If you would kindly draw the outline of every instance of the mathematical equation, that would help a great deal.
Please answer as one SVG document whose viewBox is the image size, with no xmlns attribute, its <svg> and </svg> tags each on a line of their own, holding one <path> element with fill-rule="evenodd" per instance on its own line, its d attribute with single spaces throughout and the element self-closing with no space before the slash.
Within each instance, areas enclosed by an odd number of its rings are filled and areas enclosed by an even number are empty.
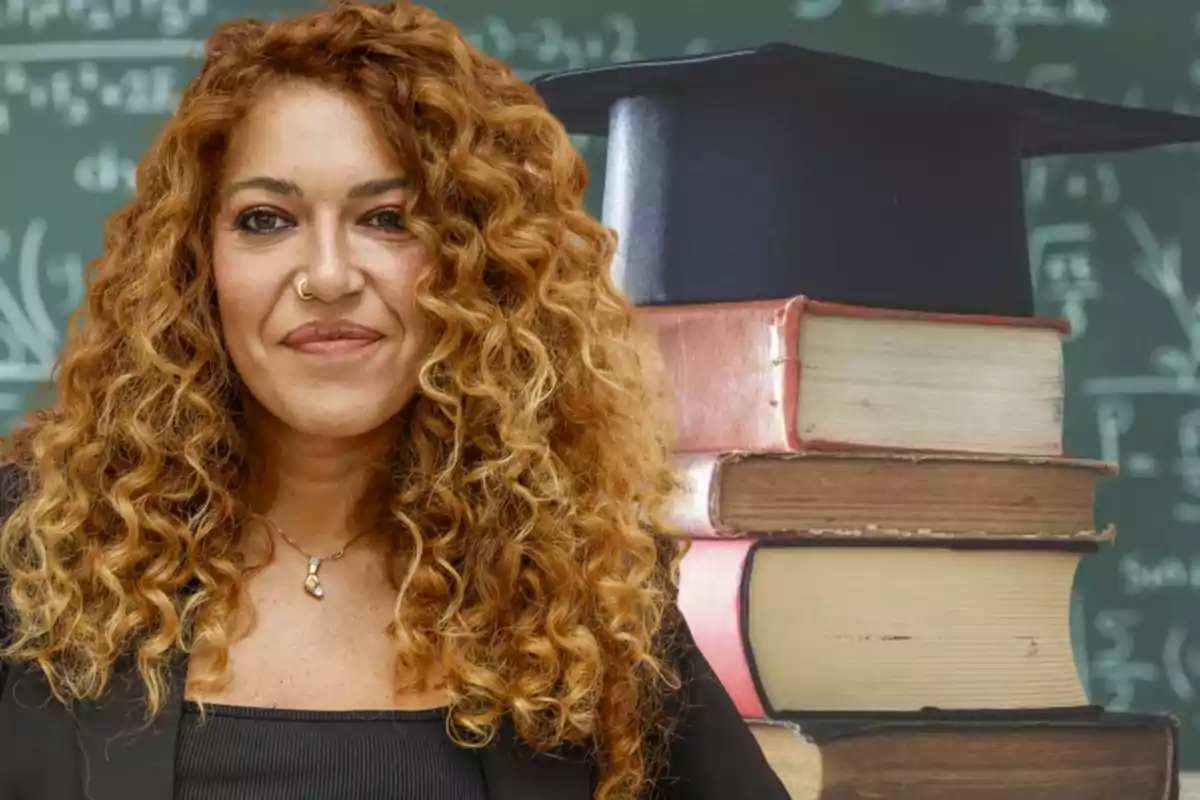
<svg viewBox="0 0 1200 800">
<path fill-rule="evenodd" d="M 33 218 L 19 232 L 0 227 L 0 339 L 0 384 L 35 384 L 49 381 L 62 339 L 60 322 L 70 315 L 84 298 L 84 261 L 77 253 L 50 254 L 46 252 L 50 225 L 44 218 Z M 20 392 L 2 391 L 0 395 L 0 411 L 17 411 L 22 401 Z"/>
<path fill-rule="evenodd" d="M 59 24 L 64 24 L 79 32 L 92 33 L 112 31 L 130 23 L 143 22 L 151 23 L 160 35 L 170 37 L 182 35 L 210 13 L 208 0 L 0 0 L 0 29 L 22 29 L 37 34 Z"/>
<path fill-rule="evenodd" d="M 54 114 L 70 127 L 80 127 L 88 124 L 98 108 L 117 114 L 147 116 L 169 115 L 177 107 L 181 85 L 181 75 L 176 67 L 163 65 L 150 67 L 102 70 L 95 62 L 84 61 L 68 68 L 61 68 L 39 74 L 19 63 L 0 65 L 0 134 L 11 131 L 16 110 L 22 107 L 34 112 Z"/>
<path fill-rule="evenodd" d="M 992 31 L 994 40 L 993 58 L 1000 62 L 1012 61 L 1019 53 L 1019 33 L 1021 29 L 1035 27 L 1098 29 L 1109 27 L 1114 19 L 1105 0 L 973 0 L 956 4 L 948 0 L 868 0 L 869 13 L 874 16 L 945 17 L 955 16 L 964 23 L 988 28 Z M 814 21 L 826 19 L 841 11 L 854 5 L 843 0 L 793 0 L 793 16 L 799 20 Z"/>
<path fill-rule="evenodd" d="M 633 61 L 645 57 L 639 46 L 639 28 L 635 19 L 627 13 L 615 12 L 604 15 L 597 26 L 581 33 L 570 33 L 559 19 L 548 17 L 537 18 L 525 29 L 515 29 L 501 16 L 487 16 L 478 24 L 464 29 L 464 37 L 476 47 L 505 61 L 527 80 L 545 72 Z M 692 37 L 682 44 L 680 52 L 690 54 L 706 52 L 712 48 L 708 37 Z"/>
<path fill-rule="evenodd" d="M 1122 475 L 1132 481 L 1166 479 L 1176 481 L 1169 513 L 1174 522 L 1184 524 L 1200 523 L 1200 295 L 1187 289 L 1184 244 L 1179 234 L 1155 231 L 1141 211 L 1127 207 L 1119 214 L 1129 238 L 1136 247 L 1128 271 L 1159 305 L 1153 320 L 1168 325 L 1166 336 L 1156 331 L 1147 353 L 1144 370 L 1133 374 L 1091 376 L 1081 383 L 1084 396 L 1092 404 L 1101 457 L 1120 464 Z M 1049 227 L 1065 247 L 1055 258 L 1071 266 L 1057 268 L 1053 259 L 1043 254 L 1039 260 L 1040 272 L 1074 308 L 1073 317 L 1086 328 L 1086 302 L 1100 295 L 1099 283 L 1082 276 L 1090 275 L 1088 246 L 1095 232 L 1089 224 L 1078 222 Z M 1053 284 L 1053 277 L 1064 270 L 1073 276 Z"/>
<path fill-rule="evenodd" d="M 168 116 L 176 108 L 181 90 L 205 51 L 203 39 L 169 38 L 188 29 L 209 10 L 206 0 L 178 0 L 180 12 L 163 32 L 168 38 L 86 39 L 22 44 L 0 44 L 0 136 L 11 131 L 23 113 L 49 113 L 70 127 L 89 126 L 99 109 L 114 114 Z M 492 15 L 463 30 L 465 37 L 477 47 L 505 61 L 526 81 L 544 72 L 623 62 L 642 58 L 637 21 L 627 14 L 615 12 L 602 15 L 594 26 L 574 33 L 555 17 L 537 17 L 524 27 L 515 27 L 502 16 Z M 35 0 L 0 0 L 8 3 L 0 14 L 0 27 L 21 23 L 39 31 L 55 13 L 74 20 L 92 7 L 83 0 L 46 0 L 47 5 L 34 5 Z M 104 24 L 164 13 L 169 6 L 150 0 L 114 0 Z M 681 44 L 684 53 L 700 53 L 712 49 L 708 37 L 692 37 Z M 148 67 L 115 67 L 107 62 L 150 62 Z"/>
<path fill-rule="evenodd" d="M 1133 430 L 1137 416 L 1131 390 L 1140 388 L 1148 393 L 1162 395 L 1164 386 L 1154 376 L 1125 378 L 1103 379 L 1120 384 L 1120 393 L 1102 394 L 1095 402 L 1097 425 L 1100 435 L 1102 457 L 1120 464 L 1124 476 L 1131 480 L 1154 479 L 1164 476 L 1177 480 L 1178 499 L 1170 503 L 1169 512 L 1174 522 L 1185 524 L 1200 524 L 1200 408 L 1191 408 L 1181 413 L 1167 412 L 1166 416 L 1175 420 L 1176 435 L 1171 443 L 1174 454 L 1164 457 L 1159 453 L 1171 451 L 1152 440 L 1148 445 L 1145 437 L 1129 437 L 1141 447 L 1123 448 L 1121 440 Z M 1198 394 L 1200 387 L 1178 385 L 1170 387 L 1182 394 Z"/>
<path fill-rule="evenodd" d="M 136 175 L 137 163 L 130 157 L 121 154 L 116 144 L 107 141 L 95 152 L 79 159 L 76 163 L 73 175 L 75 187 L 91 194 L 123 194 L 132 195 L 136 189 Z"/>
<path fill-rule="evenodd" d="M 1196 699 L 1200 674 L 1200 639 L 1194 636 L 1188 623 L 1178 619 L 1167 622 L 1161 641 L 1148 642 L 1146 633 L 1148 616 L 1144 611 L 1133 608 L 1103 609 L 1094 615 L 1091 633 L 1093 637 L 1087 667 L 1090 688 L 1094 693 L 1103 694 L 1103 705 L 1114 712 L 1136 710 L 1140 691 L 1153 687 L 1165 687 L 1176 703 L 1188 704 Z M 1193 713 L 1185 721 L 1194 729 L 1200 726 L 1200 717 Z M 1173 713 L 1185 717 L 1177 709 Z M 1161 701 L 1151 704 L 1162 706 Z"/>
</svg>

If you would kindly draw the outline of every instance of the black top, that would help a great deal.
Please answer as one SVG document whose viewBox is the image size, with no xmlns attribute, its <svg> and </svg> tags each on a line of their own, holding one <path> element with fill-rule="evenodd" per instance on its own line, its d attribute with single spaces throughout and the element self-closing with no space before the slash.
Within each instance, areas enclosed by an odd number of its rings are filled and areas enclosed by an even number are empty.
<svg viewBox="0 0 1200 800">
<path fill-rule="evenodd" d="M 476 751 L 455 746 L 445 731 L 445 715 L 443 710 L 399 711 L 321 711 L 261 708 L 207 704 L 203 720 L 197 706 L 186 702 L 180 726 L 176 762 L 175 800 L 294 800 L 311 797 L 323 800 L 487 800 L 484 781 Z"/>
</svg>

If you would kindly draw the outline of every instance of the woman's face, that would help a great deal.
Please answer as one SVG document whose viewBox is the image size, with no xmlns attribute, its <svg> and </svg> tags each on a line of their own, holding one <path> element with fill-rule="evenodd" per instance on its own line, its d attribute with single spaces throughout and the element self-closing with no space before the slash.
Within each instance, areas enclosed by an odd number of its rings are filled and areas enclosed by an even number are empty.
<svg viewBox="0 0 1200 800">
<path fill-rule="evenodd" d="M 427 261 L 423 247 L 404 227 L 403 202 L 406 195 L 404 175 L 365 112 L 352 97 L 307 83 L 286 83 L 266 94 L 234 131 L 221 173 L 213 240 L 213 265 L 224 337 L 234 365 L 258 404 L 288 427 L 309 435 L 340 437 L 357 436 L 375 430 L 397 415 L 412 398 L 426 339 L 413 288 Z M 303 281 L 311 299 L 301 298 L 296 287 Z"/>
</svg>

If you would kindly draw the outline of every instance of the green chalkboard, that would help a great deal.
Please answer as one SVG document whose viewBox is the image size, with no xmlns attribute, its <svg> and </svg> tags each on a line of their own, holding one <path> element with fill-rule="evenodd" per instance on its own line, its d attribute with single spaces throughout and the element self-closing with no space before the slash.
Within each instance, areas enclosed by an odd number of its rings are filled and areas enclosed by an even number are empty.
<svg viewBox="0 0 1200 800">
<path fill-rule="evenodd" d="M 1119 156 L 1054 158 L 1031 163 L 1027 175 L 1032 273 L 1042 312 L 1069 316 L 1076 331 L 1068 345 L 1067 445 L 1075 454 L 1119 460 L 1123 473 L 1103 488 L 1096 510 L 1101 520 L 1118 525 L 1118 545 L 1086 563 L 1078 581 L 1073 622 L 1077 653 L 1093 699 L 1117 709 L 1173 710 L 1185 724 L 1183 769 L 1200 768 L 1200 322 L 1200 149 L 1179 147 Z M 130 190 L 133 165 L 196 67 L 203 38 L 220 19 L 249 15 L 268 16 L 305 9 L 307 0 L 0 0 L 0 420 L 9 425 L 49 375 L 66 317 L 82 298 L 82 266 L 99 251 L 101 223 Z M 571 3 L 560 0 L 439 0 L 432 6 L 526 76 L 576 66 L 751 46 L 777 39 L 942 73 L 1030 85 L 1106 101 L 1188 111 L 1200 102 L 1200 9 L 1185 0 L 1117 4 L 1116 0 L 605 0 Z M 605 143 L 580 141 L 596 176 L 589 202 L 599 213 Z"/>
</svg>

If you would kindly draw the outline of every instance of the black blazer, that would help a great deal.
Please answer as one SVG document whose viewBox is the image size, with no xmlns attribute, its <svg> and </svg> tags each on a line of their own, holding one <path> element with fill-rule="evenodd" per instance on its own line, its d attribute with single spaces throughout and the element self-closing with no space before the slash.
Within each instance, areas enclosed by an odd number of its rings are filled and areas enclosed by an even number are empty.
<svg viewBox="0 0 1200 800">
<path fill-rule="evenodd" d="M 0 800 L 172 800 L 177 736 L 182 708 L 186 661 L 180 658 L 172 676 L 170 701 L 151 729 L 144 729 L 140 687 L 128 662 L 119 669 L 107 696 L 99 702 L 80 702 L 69 710 L 52 697 L 40 672 L 25 665 L 0 666 Z M 755 740 L 684 625 L 672 651 L 684 682 L 683 692 L 666 700 L 679 722 L 670 747 L 667 773 L 645 796 L 654 800 L 788 800 L 789 795 L 766 762 Z M 592 800 L 596 774 L 583 755 L 567 749 L 555 754 L 538 754 L 520 742 L 506 723 L 496 741 L 480 753 L 489 800 Z M 0 520 L 15 507 L 14 481 L 20 481 L 13 466 L 0 467 Z"/>
</svg>

